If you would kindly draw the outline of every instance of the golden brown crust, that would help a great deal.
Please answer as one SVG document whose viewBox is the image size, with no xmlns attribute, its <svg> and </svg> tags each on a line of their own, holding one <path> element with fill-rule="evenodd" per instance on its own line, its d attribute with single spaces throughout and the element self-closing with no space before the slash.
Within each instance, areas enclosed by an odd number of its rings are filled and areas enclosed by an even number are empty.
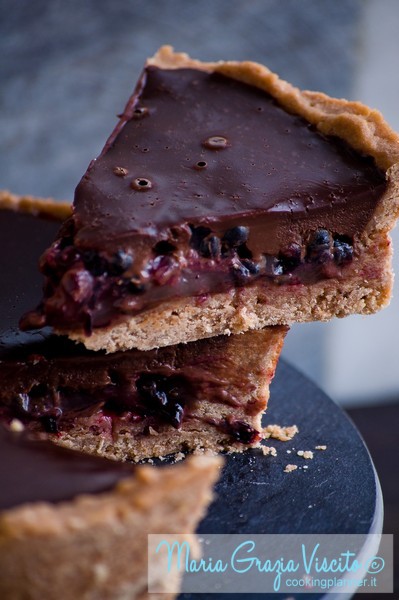
<svg viewBox="0 0 399 600">
<path fill-rule="evenodd" d="M 0 596 L 9 600 L 18 600 L 22 598 L 54 600 L 74 600 L 78 598 L 105 600 L 147 598 L 147 533 L 181 533 L 191 535 L 212 497 L 212 487 L 218 476 L 222 461 L 215 457 L 191 457 L 179 465 L 160 469 L 147 466 L 137 467 L 135 476 L 122 481 L 113 492 L 77 498 L 73 501 L 55 505 L 43 503 L 25 505 L 0 514 Z"/>
<path fill-rule="evenodd" d="M 50 199 L 43 199 L 27 195 L 21 196 L 13 194 L 6 190 L 0 190 L 0 209 L 6 209 L 20 211 L 39 216 L 47 216 L 59 220 L 63 220 L 69 217 L 72 213 L 72 204 L 67 202 L 61 202 Z"/>
<path fill-rule="evenodd" d="M 261 439 L 254 439 L 253 443 L 242 444 L 234 438 L 229 430 L 222 429 L 226 419 L 246 424 L 259 432 L 261 431 L 261 420 L 269 398 L 269 385 L 274 374 L 287 330 L 285 327 L 275 327 L 234 336 L 217 338 L 214 361 L 204 361 L 201 372 L 204 381 L 221 382 L 222 398 L 217 402 L 213 396 L 209 399 L 201 398 L 201 392 L 195 400 L 195 406 L 190 411 L 190 418 L 184 419 L 181 429 L 177 430 L 170 425 L 158 425 L 149 432 L 146 423 L 113 422 L 112 426 L 95 415 L 76 419 L 71 428 L 60 432 L 53 441 L 67 447 L 120 460 L 140 460 L 147 457 L 162 456 L 187 450 L 197 452 L 206 450 L 215 452 L 224 451 L 240 452 L 259 445 Z M 226 397 L 234 401 L 226 403 Z"/>
</svg>

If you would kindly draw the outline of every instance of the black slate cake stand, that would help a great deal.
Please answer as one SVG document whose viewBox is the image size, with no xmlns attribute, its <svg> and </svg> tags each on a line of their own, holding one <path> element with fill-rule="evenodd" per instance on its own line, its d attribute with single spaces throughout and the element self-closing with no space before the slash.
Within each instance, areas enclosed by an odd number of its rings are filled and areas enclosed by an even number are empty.
<svg viewBox="0 0 399 600">
<path fill-rule="evenodd" d="M 355 534 L 382 533 L 383 505 L 379 481 L 368 451 L 359 433 L 344 411 L 314 384 L 284 361 L 280 361 L 271 389 L 271 398 L 264 424 L 297 425 L 300 431 L 289 443 L 270 439 L 267 444 L 276 447 L 277 456 L 265 456 L 259 451 L 228 455 L 222 476 L 216 487 L 216 497 L 197 533 L 272 534 Z M 307 600 L 331 599 L 336 597 L 343 600 L 351 595 L 329 593 L 315 594 L 286 594 L 192 594 L 182 594 L 178 600 L 224 600 L 233 599 L 250 600 L 284 598 Z M 296 454 L 297 450 L 313 450 L 313 460 L 306 460 Z M 283 472 L 287 464 L 297 464 L 298 469 L 289 473 Z M 325 451 L 314 450 L 318 445 L 328 446 Z"/>
</svg>

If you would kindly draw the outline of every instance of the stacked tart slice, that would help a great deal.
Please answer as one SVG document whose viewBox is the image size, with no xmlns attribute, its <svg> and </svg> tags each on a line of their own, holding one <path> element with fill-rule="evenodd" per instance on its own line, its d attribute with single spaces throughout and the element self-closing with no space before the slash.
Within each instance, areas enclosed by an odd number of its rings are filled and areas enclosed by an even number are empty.
<svg viewBox="0 0 399 600">
<path fill-rule="evenodd" d="M 379 114 L 358 103 L 333 99 L 318 93 L 299 91 L 260 65 L 247 62 L 202 63 L 164 47 L 148 64 L 116 127 L 98 158 L 91 163 L 76 190 L 73 215 L 64 225 L 56 241 L 42 257 L 40 266 L 46 280 L 43 299 L 37 310 L 25 317 L 22 324 L 26 328 L 48 325 L 93 349 L 111 352 L 135 347 L 142 350 L 273 325 L 373 312 L 387 304 L 392 286 L 390 241 L 388 235 L 399 214 L 398 186 L 399 140 Z"/>
</svg>

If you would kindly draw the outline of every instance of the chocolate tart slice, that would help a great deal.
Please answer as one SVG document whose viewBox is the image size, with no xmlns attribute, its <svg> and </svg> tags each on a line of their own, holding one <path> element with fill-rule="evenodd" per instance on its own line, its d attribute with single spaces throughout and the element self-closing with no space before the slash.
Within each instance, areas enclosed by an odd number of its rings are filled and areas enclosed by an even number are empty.
<svg viewBox="0 0 399 600">
<path fill-rule="evenodd" d="M 24 433 L 13 432 L 0 427 L 0 597 L 9 600 L 74 600 L 81 598 L 104 600 L 147 598 L 147 537 L 149 533 L 183 533 L 195 543 L 194 532 L 212 497 L 211 491 L 222 462 L 218 457 L 190 457 L 179 465 L 160 468 L 141 465 L 134 466 L 74 452 L 44 441 L 34 441 Z M 170 598 L 175 596 L 162 594 L 159 598 Z"/>
<path fill-rule="evenodd" d="M 59 211 L 70 214 L 70 206 L 60 207 L 55 203 L 16 198 L 4 193 L 0 196 L 0 233 L 2 286 L 0 293 L 0 420 L 7 423 L 17 419 L 32 432 L 49 434 L 54 441 L 69 447 L 122 460 L 127 458 L 135 460 L 189 450 L 240 451 L 259 445 L 261 438 L 261 417 L 267 405 L 269 389 L 286 332 L 287 327 L 272 327 L 238 336 L 222 336 L 145 352 L 134 350 L 109 354 L 92 352 L 64 337 L 53 335 L 50 328 L 27 332 L 18 331 L 18 316 L 40 298 L 41 278 L 36 266 L 38 257 L 55 235 L 60 225 Z"/>
<path fill-rule="evenodd" d="M 43 301 L 37 311 L 23 319 L 23 327 L 50 325 L 90 348 L 112 351 L 134 347 L 144 350 L 212 336 L 298 321 L 323 320 L 355 313 L 370 314 L 388 304 L 392 285 L 390 240 L 388 234 L 398 216 L 399 137 L 389 128 L 379 113 L 359 103 L 335 99 L 319 93 L 298 90 L 261 65 L 249 62 L 201 63 L 164 46 L 147 65 L 117 125 L 99 157 L 91 163 L 76 190 L 73 215 L 64 226 L 58 238 L 41 259 L 41 269 L 46 279 Z"/>
</svg>

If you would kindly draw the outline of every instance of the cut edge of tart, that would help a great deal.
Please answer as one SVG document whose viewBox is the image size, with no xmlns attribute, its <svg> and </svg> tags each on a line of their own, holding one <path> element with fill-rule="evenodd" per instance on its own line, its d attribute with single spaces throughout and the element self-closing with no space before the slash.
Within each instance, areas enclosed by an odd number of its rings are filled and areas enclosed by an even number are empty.
<svg viewBox="0 0 399 600">
<path fill-rule="evenodd" d="M 391 296 L 393 276 L 391 269 L 392 252 L 389 234 L 399 215 L 399 138 L 386 123 L 380 113 L 360 103 L 331 98 L 321 93 L 298 90 L 263 66 L 252 62 L 229 62 L 203 63 L 165 46 L 147 64 L 147 68 L 165 71 L 184 69 L 217 74 L 264 91 L 273 98 L 286 113 L 304 119 L 327 139 L 339 139 L 363 157 L 371 157 L 381 174 L 385 172 L 387 182 L 365 224 L 351 236 L 334 224 L 328 231 L 329 218 L 324 217 L 324 226 L 316 228 L 314 215 L 307 232 L 304 223 L 289 222 L 290 243 L 262 257 L 261 263 L 254 261 L 246 245 L 249 228 L 240 226 L 238 217 L 217 236 L 212 230 L 212 217 L 209 221 L 198 219 L 199 227 L 190 229 L 193 237 L 199 232 L 200 261 L 199 280 L 207 269 L 203 258 L 221 266 L 224 252 L 228 255 L 230 276 L 239 282 L 220 291 L 191 283 L 196 293 L 173 296 L 173 281 L 176 274 L 176 259 L 170 256 L 170 240 L 161 234 L 161 255 L 152 260 L 149 273 L 155 272 L 156 284 L 161 281 L 153 296 L 152 303 L 145 304 L 142 281 L 135 275 L 130 282 L 133 296 L 121 292 L 115 303 L 115 318 L 101 322 L 101 314 L 93 326 L 92 313 L 96 311 L 96 302 L 89 300 L 94 308 L 82 309 L 80 318 L 89 319 L 79 328 L 65 314 L 79 310 L 79 303 L 91 285 L 91 276 L 81 279 L 72 286 L 83 286 L 82 296 L 65 308 L 69 293 L 55 285 L 49 302 L 23 321 L 24 327 L 35 326 L 35 322 L 48 322 L 56 330 L 94 350 L 104 349 L 108 352 L 133 348 L 144 350 L 224 334 L 238 333 L 271 325 L 317 320 L 323 321 L 356 313 L 371 314 L 387 305 Z M 145 122 L 149 115 L 137 103 L 146 80 L 141 80 L 99 158 L 92 162 L 76 191 L 80 209 L 75 208 L 81 247 L 78 260 L 88 265 L 83 250 L 91 236 L 81 228 L 79 209 L 88 214 L 91 191 L 97 195 L 97 183 L 91 183 L 92 173 L 110 151 L 114 152 L 122 131 L 136 115 Z M 151 180 L 138 177 L 131 182 L 131 189 L 143 199 L 153 193 Z M 126 170 L 121 163 L 108 176 L 119 185 L 126 176 Z M 129 243 L 121 243 L 123 261 L 130 264 Z M 45 270 L 55 260 L 51 252 L 41 263 Z M 184 237 L 187 221 L 176 236 Z M 316 277 L 308 272 L 314 262 Z M 244 240 L 240 247 L 237 241 L 237 236 Z M 224 151 L 214 147 L 215 155 Z M 105 173 L 111 167 L 105 162 Z M 113 282 L 105 284 L 112 290 Z"/>
<path fill-rule="evenodd" d="M 4 424 L 18 420 L 31 434 L 49 436 L 54 442 L 71 448 L 120 460 L 139 460 L 180 452 L 239 451 L 258 446 L 263 438 L 261 420 L 269 399 L 269 390 L 288 327 L 272 327 L 235 336 L 219 336 L 190 343 L 145 352 L 134 350 L 109 354 L 91 352 L 61 336 L 52 335 L 49 329 L 22 333 L 17 331 L 18 314 L 40 294 L 40 274 L 35 268 L 36 257 L 53 237 L 59 226 L 58 206 L 53 202 L 29 197 L 29 210 L 25 211 L 24 199 L 12 195 L 12 209 L 9 201 L 0 204 L 2 251 L 0 269 L 3 273 L 3 292 L 0 296 L 1 331 L 0 366 L 0 419 Z"/>
<path fill-rule="evenodd" d="M 53 502 L 36 500 L 10 507 L 0 512 L 0 593 L 2 598 L 17 598 L 28 597 L 33 600 L 62 598 L 68 600 L 89 596 L 110 600 L 116 597 L 147 598 L 147 545 L 149 533 L 182 534 L 196 547 L 195 530 L 213 497 L 212 489 L 219 475 L 222 464 L 221 457 L 189 457 L 178 465 L 159 468 L 142 465 L 128 469 L 109 491 L 79 494 L 65 501 Z M 59 456 L 73 457 L 73 468 L 79 470 L 79 455 L 86 462 L 86 456 L 64 450 Z M 108 470 L 121 468 L 115 462 L 92 458 L 94 464 L 98 461 L 100 471 L 103 464 L 109 462 Z M 34 442 L 36 452 L 46 451 L 49 442 Z M 17 437 L 26 434 L 10 432 L 6 435 Z M 164 597 L 174 598 L 173 594 Z"/>
<path fill-rule="evenodd" d="M 164 377 L 165 367 L 159 376 L 155 360 L 135 383 L 136 388 L 144 390 L 147 402 L 154 402 L 153 397 L 165 399 L 168 404 L 164 409 L 158 404 L 157 411 L 142 419 L 136 420 L 134 408 L 118 415 L 105 406 L 88 416 L 77 416 L 68 423 L 60 422 L 58 433 L 50 435 L 52 441 L 65 447 L 118 460 L 129 460 L 138 461 L 148 458 L 191 452 L 198 454 L 206 452 L 242 452 L 250 448 L 259 448 L 263 440 L 262 418 L 267 408 L 270 393 L 269 386 L 274 375 L 287 330 L 283 325 L 232 336 L 221 336 L 180 346 L 177 351 L 177 359 L 183 364 L 170 375 Z M 190 357 L 191 347 L 198 345 L 193 357 L 197 356 L 198 367 Z M 33 421 L 31 425 L 34 431 L 40 424 Z M 186 377 L 191 380 L 191 387 L 184 383 Z M 164 412 L 166 416 L 161 419 L 159 415 Z"/>
</svg>

